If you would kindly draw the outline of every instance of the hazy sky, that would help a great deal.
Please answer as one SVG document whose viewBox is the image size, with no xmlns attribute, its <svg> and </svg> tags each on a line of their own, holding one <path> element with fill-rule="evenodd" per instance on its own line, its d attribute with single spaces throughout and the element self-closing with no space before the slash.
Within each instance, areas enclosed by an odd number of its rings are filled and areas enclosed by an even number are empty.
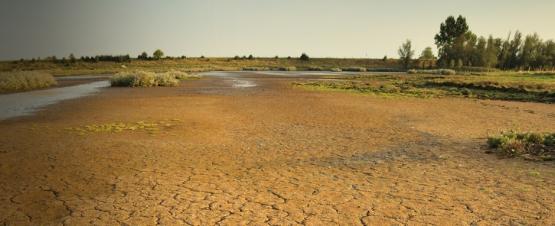
<svg viewBox="0 0 555 226">
<path fill-rule="evenodd" d="M 76 56 L 104 54 L 130 54 L 134 56 L 145 50 L 150 54 L 158 47 L 168 55 L 207 56 L 228 56 L 253 54 L 257 56 L 299 56 L 303 51 L 314 57 L 397 57 L 396 50 L 405 39 L 411 39 L 418 52 L 426 46 L 434 46 L 433 36 L 438 32 L 440 23 L 448 16 L 461 14 L 467 17 L 471 30 L 477 34 L 504 37 L 511 31 L 519 30 L 526 34 L 536 32 L 544 39 L 555 39 L 555 0 L 402 0 L 235 0 L 166 0 L 162 1 L 146 0 L 0 0 L 0 59 L 13 59 L 50 56 L 48 55 L 66 56 L 73 52 Z"/>
</svg>

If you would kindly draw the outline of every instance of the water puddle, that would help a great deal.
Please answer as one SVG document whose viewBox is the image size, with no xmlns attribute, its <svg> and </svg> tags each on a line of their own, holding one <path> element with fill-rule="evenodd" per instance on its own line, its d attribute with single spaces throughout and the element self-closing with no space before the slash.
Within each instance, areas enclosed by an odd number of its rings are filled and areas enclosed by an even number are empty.
<svg viewBox="0 0 555 226">
<path fill-rule="evenodd" d="M 101 88 L 110 86 L 109 81 L 99 81 L 80 85 L 65 87 L 49 89 L 32 91 L 19 93 L 0 95 L 0 120 L 6 119 L 19 116 L 29 115 L 46 106 L 65 100 L 73 99 L 89 95 L 98 92 Z"/>
<path fill-rule="evenodd" d="M 233 82 L 232 87 L 235 88 L 248 88 L 258 86 L 254 82 L 246 80 L 238 80 L 234 79 Z"/>
</svg>

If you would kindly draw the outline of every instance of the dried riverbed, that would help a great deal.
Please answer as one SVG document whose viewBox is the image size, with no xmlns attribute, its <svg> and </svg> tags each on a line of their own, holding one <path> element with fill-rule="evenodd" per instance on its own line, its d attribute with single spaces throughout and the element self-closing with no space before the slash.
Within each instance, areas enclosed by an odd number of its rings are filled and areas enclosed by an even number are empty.
<svg viewBox="0 0 555 226">
<path fill-rule="evenodd" d="M 211 74 L 200 80 L 188 81 L 175 88 L 107 88 L 93 95 L 52 105 L 32 116 L 8 119 L 0 122 L 0 224 L 7 225 L 261 225 L 412 225 L 416 224 L 459 225 L 523 224 L 550 225 L 555 222 L 555 165 L 551 162 L 531 162 L 518 159 L 503 159 L 484 153 L 483 145 L 488 134 L 515 128 L 534 131 L 555 131 L 555 106 L 550 104 L 471 100 L 458 98 L 429 99 L 407 98 L 387 98 L 336 92 L 308 91 L 291 86 L 291 82 L 321 75 L 289 76 L 243 72 L 223 75 Z"/>
</svg>

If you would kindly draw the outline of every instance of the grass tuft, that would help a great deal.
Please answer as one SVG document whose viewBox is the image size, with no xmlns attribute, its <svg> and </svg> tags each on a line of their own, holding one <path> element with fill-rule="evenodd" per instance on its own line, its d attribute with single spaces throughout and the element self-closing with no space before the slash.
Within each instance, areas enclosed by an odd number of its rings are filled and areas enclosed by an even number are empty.
<svg viewBox="0 0 555 226">
<path fill-rule="evenodd" d="M 488 137 L 487 143 L 489 148 L 495 152 L 505 156 L 514 157 L 520 156 L 532 160 L 542 160 L 546 161 L 555 159 L 555 133 L 518 133 L 513 131 L 509 131 L 501 134 L 502 135 Z"/>
<path fill-rule="evenodd" d="M 173 72 L 159 73 L 159 74 L 152 72 L 140 71 L 135 72 L 122 72 L 118 73 L 110 79 L 111 86 L 132 87 L 144 87 L 167 86 L 175 86 L 179 85 L 179 80 L 175 77 L 182 76 L 184 74 Z"/>
<path fill-rule="evenodd" d="M 57 83 L 53 76 L 47 73 L 35 71 L 16 71 L 12 72 L 0 72 L 0 93 L 11 92 L 24 91 L 36 89 L 46 88 L 57 84 Z"/>
</svg>

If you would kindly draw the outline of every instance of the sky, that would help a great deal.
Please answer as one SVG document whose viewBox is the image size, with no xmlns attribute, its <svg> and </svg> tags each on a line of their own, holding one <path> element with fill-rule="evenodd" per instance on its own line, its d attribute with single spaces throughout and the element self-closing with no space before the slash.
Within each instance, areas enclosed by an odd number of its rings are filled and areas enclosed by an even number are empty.
<svg viewBox="0 0 555 226">
<path fill-rule="evenodd" d="M 411 40 L 417 53 L 427 46 L 435 47 L 433 37 L 439 30 L 440 23 L 450 15 L 462 15 L 466 17 L 471 30 L 478 35 L 501 37 L 505 38 L 511 32 L 518 30 L 526 34 L 537 32 L 543 39 L 555 39 L 555 0 L 549 0 L 412 0 L 218 0 L 42 0 L 0 0 L 0 60 L 40 57 L 56 55 L 60 58 L 72 53 L 78 56 L 108 54 L 130 54 L 134 57 L 143 51 L 150 53 L 160 48 L 169 56 L 188 56 L 227 57 L 252 54 L 260 57 L 287 56 L 298 56 L 304 52 L 313 57 L 366 58 L 397 57 L 397 48 L 407 39 Z"/>
</svg>

